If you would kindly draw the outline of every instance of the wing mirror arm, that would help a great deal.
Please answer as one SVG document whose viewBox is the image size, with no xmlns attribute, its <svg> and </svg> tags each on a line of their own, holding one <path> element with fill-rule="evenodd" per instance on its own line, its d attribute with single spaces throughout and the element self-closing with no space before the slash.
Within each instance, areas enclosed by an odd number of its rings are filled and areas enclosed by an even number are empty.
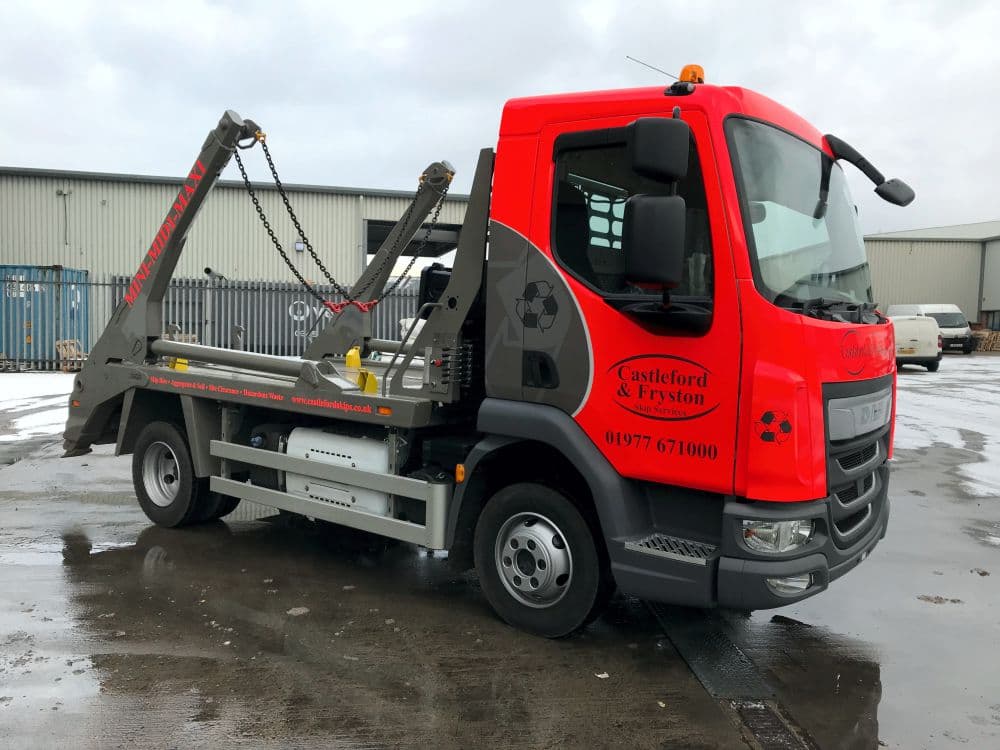
<svg viewBox="0 0 1000 750">
<path fill-rule="evenodd" d="M 898 206 L 907 206 L 914 200 L 915 194 L 912 188 L 898 178 L 885 179 L 884 175 L 852 146 L 834 135 L 828 134 L 824 136 L 835 158 L 852 164 L 876 185 L 875 193 L 884 200 Z"/>
</svg>

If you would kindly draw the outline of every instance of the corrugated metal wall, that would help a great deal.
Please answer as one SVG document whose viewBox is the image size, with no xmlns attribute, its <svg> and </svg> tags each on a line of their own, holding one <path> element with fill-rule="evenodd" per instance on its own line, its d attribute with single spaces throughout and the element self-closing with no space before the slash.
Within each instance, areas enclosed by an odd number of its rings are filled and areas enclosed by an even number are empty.
<svg viewBox="0 0 1000 750">
<path fill-rule="evenodd" d="M 891 304 L 912 303 L 956 303 L 970 319 L 977 320 L 979 311 L 979 290 L 982 256 L 982 244 L 978 242 L 910 241 L 867 239 L 866 243 L 872 275 L 874 297 L 884 309 Z"/>
<path fill-rule="evenodd" d="M 985 255 L 982 309 L 990 311 L 1000 311 L 1000 240 L 993 240 L 986 243 L 985 248 Z"/>
<path fill-rule="evenodd" d="M 104 281 L 115 275 L 133 275 L 179 189 L 175 184 L 80 177 L 0 174 L 0 262 L 9 264 L 58 265 L 89 270 L 91 280 Z M 293 280 L 265 233 L 243 188 L 220 183 L 209 197 L 192 230 L 175 277 L 200 277 L 207 266 L 234 280 Z M 359 276 L 363 263 L 363 223 L 366 219 L 396 221 L 410 202 L 405 197 L 338 193 L 289 189 L 289 197 L 312 244 L 336 278 L 349 284 Z M 275 190 L 262 190 L 257 193 L 275 231 L 308 280 L 321 280 L 321 275 L 306 253 L 293 252 L 297 235 Z M 440 222 L 460 224 L 464 220 L 465 200 L 448 200 L 441 213 Z"/>
</svg>

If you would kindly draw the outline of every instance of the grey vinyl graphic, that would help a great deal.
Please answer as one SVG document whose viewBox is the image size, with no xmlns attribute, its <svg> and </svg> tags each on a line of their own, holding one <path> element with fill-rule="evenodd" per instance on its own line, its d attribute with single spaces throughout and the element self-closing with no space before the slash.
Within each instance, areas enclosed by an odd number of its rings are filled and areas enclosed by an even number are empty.
<svg viewBox="0 0 1000 750">
<path fill-rule="evenodd" d="M 591 353 L 585 326 L 579 307 L 563 277 L 541 250 L 522 235 L 501 223 L 492 221 L 490 231 L 489 256 L 487 282 L 486 349 L 486 387 L 488 396 L 552 405 L 574 415 L 583 404 L 588 393 L 592 375 Z M 522 360 L 526 351 L 542 353 L 551 357 L 558 371 L 558 388 L 529 387 L 523 384 Z"/>
</svg>

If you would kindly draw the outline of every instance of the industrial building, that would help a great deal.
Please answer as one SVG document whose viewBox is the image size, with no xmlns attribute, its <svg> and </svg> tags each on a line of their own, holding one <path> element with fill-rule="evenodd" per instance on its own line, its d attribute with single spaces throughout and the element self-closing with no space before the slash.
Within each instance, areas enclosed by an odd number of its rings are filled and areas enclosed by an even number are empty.
<svg viewBox="0 0 1000 750">
<path fill-rule="evenodd" d="M 67 367 L 67 350 L 85 353 L 101 333 L 176 198 L 182 179 L 146 176 L 0 167 L 0 369 Z M 180 332 L 190 340 L 221 346 L 244 346 L 273 354 L 298 355 L 329 313 L 294 280 L 258 218 L 242 181 L 219 181 L 192 228 L 165 301 L 165 322 L 169 332 Z M 311 244 L 332 276 L 349 288 L 412 201 L 419 173 L 414 174 L 413 192 L 287 184 L 283 186 Z M 339 299 L 309 255 L 273 183 L 252 184 L 278 240 L 306 279 L 318 287 L 327 299 Z M 419 231 L 398 265 L 400 270 L 419 248 L 421 257 L 436 258 L 454 249 L 468 201 L 468 196 L 448 194 L 432 232 Z M 400 318 L 413 314 L 417 291 L 409 279 L 378 307 L 375 323 L 378 335 L 393 337 Z"/>
<path fill-rule="evenodd" d="M 132 276 L 156 234 L 183 181 L 179 178 L 0 167 L 0 264 L 45 266 L 56 265 L 87 271 L 91 282 L 105 282 L 116 276 Z M 375 249 L 406 208 L 414 192 L 286 184 L 285 188 L 307 235 L 333 276 L 347 285 L 361 274 L 367 251 Z M 175 274 L 178 279 L 202 277 L 206 266 L 230 279 L 275 281 L 292 278 L 259 221 L 242 182 L 219 181 L 193 228 Z M 275 233 L 308 280 L 323 278 L 310 260 L 273 184 L 253 183 Z M 449 194 L 439 217 L 441 229 L 453 229 L 462 223 L 468 197 Z M 445 231 L 431 238 L 436 255 L 450 239 Z M 414 172 L 413 191 L 417 188 L 418 171 Z"/>
<path fill-rule="evenodd" d="M 959 305 L 969 320 L 993 329 L 1000 329 L 1000 220 L 869 235 L 865 239 L 871 270 L 874 296 L 884 309 L 890 304 L 913 303 L 950 303 Z"/>
</svg>

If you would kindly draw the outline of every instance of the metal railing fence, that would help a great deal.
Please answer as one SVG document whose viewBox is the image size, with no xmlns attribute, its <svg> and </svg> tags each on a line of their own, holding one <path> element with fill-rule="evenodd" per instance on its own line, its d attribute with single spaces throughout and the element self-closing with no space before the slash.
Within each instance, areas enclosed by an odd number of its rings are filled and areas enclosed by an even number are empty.
<svg viewBox="0 0 1000 750">
<path fill-rule="evenodd" d="M 242 281 L 207 279 L 174 279 L 164 299 L 164 332 L 174 338 L 207 345 L 285 356 L 298 356 L 329 321 L 332 314 L 294 282 Z M 85 272 L 77 272 L 68 279 L 55 274 L 14 273 L 0 269 L 0 370 L 72 370 L 79 366 L 79 355 L 85 355 L 99 338 L 117 306 L 123 302 L 130 278 L 123 276 L 104 281 L 87 281 Z M 400 319 L 414 316 L 417 306 L 418 280 L 408 279 L 373 310 L 373 333 L 376 338 L 400 340 Z M 342 301 L 329 287 L 315 287 L 330 301 Z"/>
</svg>

